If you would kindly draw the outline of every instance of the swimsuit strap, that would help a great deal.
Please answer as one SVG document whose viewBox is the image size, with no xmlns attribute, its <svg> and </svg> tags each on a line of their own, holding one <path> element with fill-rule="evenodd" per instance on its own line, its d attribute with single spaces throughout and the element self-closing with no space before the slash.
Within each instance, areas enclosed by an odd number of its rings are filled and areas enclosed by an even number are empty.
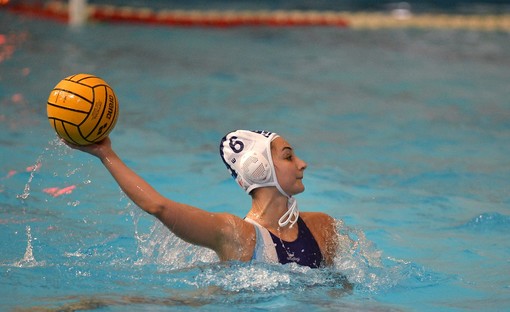
<svg viewBox="0 0 510 312">
<path fill-rule="evenodd" d="M 276 251 L 275 246 L 271 237 L 270 232 L 255 221 L 247 217 L 244 220 L 254 225 L 256 232 L 256 245 L 253 253 L 252 260 L 255 260 L 268 263 L 279 263 L 278 257 Z"/>
</svg>

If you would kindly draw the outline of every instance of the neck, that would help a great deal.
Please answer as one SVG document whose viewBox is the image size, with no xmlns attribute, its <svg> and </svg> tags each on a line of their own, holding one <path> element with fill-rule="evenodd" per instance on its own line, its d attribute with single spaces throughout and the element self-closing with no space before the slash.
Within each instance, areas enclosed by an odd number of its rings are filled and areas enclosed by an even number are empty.
<svg viewBox="0 0 510 312">
<path fill-rule="evenodd" d="M 282 194 L 275 188 L 258 188 L 252 194 L 252 207 L 247 216 L 264 227 L 270 229 L 279 230 L 280 228 L 278 222 L 280 218 L 287 210 L 288 198 Z"/>
</svg>

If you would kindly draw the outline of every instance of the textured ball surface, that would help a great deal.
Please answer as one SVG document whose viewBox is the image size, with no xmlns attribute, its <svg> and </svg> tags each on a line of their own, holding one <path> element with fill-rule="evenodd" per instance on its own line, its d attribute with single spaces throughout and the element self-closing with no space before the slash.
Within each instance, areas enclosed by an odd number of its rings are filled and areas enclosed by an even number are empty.
<svg viewBox="0 0 510 312">
<path fill-rule="evenodd" d="M 77 74 L 64 79 L 57 84 L 51 92 L 47 104 L 47 115 L 50 123 L 60 137 L 71 143 L 78 145 L 88 145 L 102 140 L 112 131 L 116 123 L 118 115 L 118 103 L 117 98 L 112 88 L 102 79 L 93 75 L 85 74 Z"/>
</svg>

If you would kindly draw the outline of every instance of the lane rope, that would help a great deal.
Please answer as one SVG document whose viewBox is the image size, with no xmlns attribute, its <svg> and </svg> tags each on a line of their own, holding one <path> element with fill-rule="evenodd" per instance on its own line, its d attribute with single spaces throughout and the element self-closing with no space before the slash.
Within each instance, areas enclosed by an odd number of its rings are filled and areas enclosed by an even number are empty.
<svg viewBox="0 0 510 312">
<path fill-rule="evenodd" d="M 486 31 L 510 31 L 510 14 L 475 14 L 471 15 L 449 14 L 412 14 L 408 12 L 371 13 L 363 12 L 356 13 L 348 12 L 318 11 L 284 11 L 280 10 L 272 11 L 200 10 L 155 10 L 148 8 L 141 8 L 105 5 L 88 5 L 87 13 L 89 22 L 99 22 L 136 23 L 155 25 L 199 27 L 227 27 L 250 26 L 322 26 L 345 27 L 360 29 L 407 28 L 436 29 L 462 29 Z M 68 7 L 67 2 L 57 1 L 51 1 L 44 4 L 31 4 L 7 5 L 7 9 L 15 13 L 39 16 L 65 22 L 69 21 Z"/>
</svg>

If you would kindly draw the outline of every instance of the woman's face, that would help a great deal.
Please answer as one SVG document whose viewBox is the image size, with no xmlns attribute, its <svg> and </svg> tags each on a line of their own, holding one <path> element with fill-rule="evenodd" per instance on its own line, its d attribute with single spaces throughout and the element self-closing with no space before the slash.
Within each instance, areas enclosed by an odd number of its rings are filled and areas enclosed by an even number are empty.
<svg viewBox="0 0 510 312">
<path fill-rule="evenodd" d="M 303 192 L 305 188 L 302 181 L 304 172 L 307 166 L 306 163 L 295 155 L 294 151 L 288 142 L 283 137 L 279 137 L 271 142 L 271 153 L 278 182 L 283 190 L 290 196 Z"/>
</svg>

